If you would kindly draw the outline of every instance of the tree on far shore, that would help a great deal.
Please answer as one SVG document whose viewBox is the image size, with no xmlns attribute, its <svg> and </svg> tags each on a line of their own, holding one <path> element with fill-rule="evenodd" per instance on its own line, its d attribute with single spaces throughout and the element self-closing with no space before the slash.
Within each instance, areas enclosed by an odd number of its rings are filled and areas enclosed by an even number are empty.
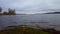
<svg viewBox="0 0 60 34">
<path fill-rule="evenodd" d="M 1 12 L 2 12 L 2 8 L 0 6 L 0 15 L 2 15 Z"/>
<path fill-rule="evenodd" d="M 15 10 L 16 9 L 10 9 L 9 7 L 8 12 L 4 11 L 5 12 L 1 13 L 2 12 L 2 8 L 0 6 L 0 15 L 16 15 Z"/>
<path fill-rule="evenodd" d="M 3 15 L 7 15 L 9 14 L 5 11 L 4 10 Z"/>
<path fill-rule="evenodd" d="M 2 8 L 0 6 L 0 12 L 2 12 Z"/>
<path fill-rule="evenodd" d="M 11 15 L 15 15 L 16 13 L 15 12 L 15 8 L 14 10 L 9 8 L 8 10 L 8 14 Z"/>
</svg>

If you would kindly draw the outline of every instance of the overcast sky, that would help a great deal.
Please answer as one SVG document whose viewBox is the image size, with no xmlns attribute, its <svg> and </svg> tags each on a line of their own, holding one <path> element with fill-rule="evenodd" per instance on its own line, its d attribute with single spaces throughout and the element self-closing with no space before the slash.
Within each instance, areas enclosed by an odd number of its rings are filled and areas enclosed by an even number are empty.
<svg viewBox="0 0 60 34">
<path fill-rule="evenodd" d="M 0 7 L 4 8 L 3 9 L 3 10 L 7 10 L 9 8 L 15 9 L 16 11 L 16 13 L 24 13 L 31 14 L 41 12 L 39 13 L 45 12 L 49 12 L 47 11 L 40 11 L 43 10 L 47 10 L 47 8 L 50 12 L 51 9 L 60 9 L 60 0 L 0 0 Z"/>
</svg>

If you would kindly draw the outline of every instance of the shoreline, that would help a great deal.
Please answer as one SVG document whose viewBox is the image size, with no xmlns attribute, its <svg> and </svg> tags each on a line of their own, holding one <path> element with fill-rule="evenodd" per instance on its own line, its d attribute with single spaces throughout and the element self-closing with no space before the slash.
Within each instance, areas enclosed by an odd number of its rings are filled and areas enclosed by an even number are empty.
<svg viewBox="0 0 60 34">
<path fill-rule="evenodd" d="M 30 27 L 26 25 L 18 25 L 20 26 L 15 27 L 17 26 L 8 26 L 5 30 L 1 30 L 0 33 L 3 32 L 4 34 L 7 30 L 8 32 L 7 33 L 11 31 L 9 30 L 13 31 L 11 30 L 16 30 L 16 28 L 22 31 L 23 30 L 29 28 L 29 29 L 32 28 L 30 29 L 34 29 L 34 32 L 36 28 L 38 30 L 41 31 L 39 30 L 49 33 L 56 34 L 56 33 L 60 34 L 60 31 L 58 31 L 52 28 L 42 29 L 44 28 L 38 28 Z M 23 31 L 25 32 L 27 30 Z M 13 29 L 13 27 L 14 27 L 14 28 Z M 24 29 L 21 29 L 22 28 Z"/>
</svg>

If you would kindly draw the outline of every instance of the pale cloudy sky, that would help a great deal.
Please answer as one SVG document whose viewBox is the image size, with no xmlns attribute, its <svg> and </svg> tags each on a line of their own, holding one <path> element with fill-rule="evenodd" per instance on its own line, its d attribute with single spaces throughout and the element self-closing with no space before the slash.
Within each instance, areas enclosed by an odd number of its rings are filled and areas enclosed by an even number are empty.
<svg viewBox="0 0 60 34">
<path fill-rule="evenodd" d="M 9 8 L 15 9 L 16 11 L 16 13 L 25 13 L 29 14 L 32 13 L 30 14 L 41 12 L 39 13 L 43 12 L 47 12 L 53 9 L 54 12 L 56 9 L 60 9 L 60 0 L 0 0 L 0 7 L 4 8 L 3 9 L 3 10 L 7 10 Z M 42 10 L 49 10 L 47 11 L 40 11 Z"/>
</svg>

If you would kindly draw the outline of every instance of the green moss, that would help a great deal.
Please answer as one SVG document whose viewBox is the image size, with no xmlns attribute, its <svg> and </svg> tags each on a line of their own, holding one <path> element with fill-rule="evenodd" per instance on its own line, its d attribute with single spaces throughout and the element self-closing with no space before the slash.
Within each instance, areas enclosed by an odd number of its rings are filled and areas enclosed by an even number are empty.
<svg viewBox="0 0 60 34">
<path fill-rule="evenodd" d="M 27 27 L 18 27 L 14 29 L 9 29 L 2 32 L 0 32 L 0 34 L 50 34 L 47 32 L 45 32 L 40 29 L 38 29 Z"/>
</svg>

